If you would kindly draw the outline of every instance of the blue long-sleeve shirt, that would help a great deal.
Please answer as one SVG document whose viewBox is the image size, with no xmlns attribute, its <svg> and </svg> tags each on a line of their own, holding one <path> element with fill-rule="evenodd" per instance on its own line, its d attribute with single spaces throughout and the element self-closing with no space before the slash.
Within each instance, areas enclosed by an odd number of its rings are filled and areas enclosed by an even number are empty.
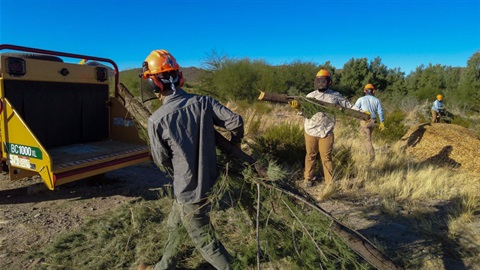
<svg viewBox="0 0 480 270">
<path fill-rule="evenodd" d="M 185 203 L 197 203 L 208 195 L 218 175 L 217 170 L 215 135 L 214 125 L 225 128 L 230 131 L 233 137 L 240 139 L 244 137 L 244 130 L 243 121 L 240 115 L 234 113 L 229 109 L 211 97 L 189 94 L 178 88 L 176 93 L 165 97 L 162 106 L 148 118 L 148 133 L 150 141 L 151 153 L 155 163 L 173 173 L 173 191 L 178 202 Z"/>
<path fill-rule="evenodd" d="M 384 121 L 384 116 L 383 109 L 381 103 L 379 99 L 372 95 L 368 94 L 358 99 L 355 104 L 358 107 L 363 111 L 368 111 L 370 114 L 371 118 L 375 120 L 377 116 L 377 113 L 381 123 L 385 122 Z"/>
<path fill-rule="evenodd" d="M 432 110 L 437 111 L 435 112 L 439 112 L 439 110 L 444 108 L 443 103 L 443 101 L 441 101 L 437 99 L 437 100 L 434 101 L 432 106 Z"/>
</svg>

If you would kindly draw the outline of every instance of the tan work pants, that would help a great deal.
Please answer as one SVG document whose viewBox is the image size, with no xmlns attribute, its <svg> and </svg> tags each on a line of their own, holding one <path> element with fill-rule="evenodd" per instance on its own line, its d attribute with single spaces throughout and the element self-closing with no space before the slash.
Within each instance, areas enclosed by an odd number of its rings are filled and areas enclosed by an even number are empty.
<svg viewBox="0 0 480 270">
<path fill-rule="evenodd" d="M 435 123 L 439 122 L 438 117 L 437 119 L 438 115 L 438 112 L 434 111 L 436 110 L 431 110 L 432 116 L 432 118 L 431 123 Z"/>
<path fill-rule="evenodd" d="M 305 182 L 313 178 L 317 154 L 320 153 L 320 157 L 323 167 L 324 178 L 326 184 L 332 184 L 333 175 L 333 166 L 332 153 L 334 141 L 334 134 L 332 133 L 324 138 L 315 137 L 311 136 L 304 132 L 306 148 L 305 167 L 304 176 Z"/>
<path fill-rule="evenodd" d="M 375 127 L 375 121 L 371 119 L 368 121 L 363 121 L 363 119 L 360 123 L 362 136 L 363 136 L 364 144 L 365 149 L 370 158 L 372 162 L 375 158 L 375 154 L 372 142 L 372 134 Z"/>
</svg>

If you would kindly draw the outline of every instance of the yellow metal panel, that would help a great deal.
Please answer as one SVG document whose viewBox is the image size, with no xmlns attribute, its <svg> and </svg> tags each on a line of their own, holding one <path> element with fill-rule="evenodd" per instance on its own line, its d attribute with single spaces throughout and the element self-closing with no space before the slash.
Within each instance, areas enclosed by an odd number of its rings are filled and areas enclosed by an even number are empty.
<svg viewBox="0 0 480 270">
<path fill-rule="evenodd" d="M 82 65 L 77 64 L 42 60 L 37 59 L 23 58 L 26 63 L 26 74 L 22 76 L 10 76 L 7 71 L 8 69 L 8 58 L 11 56 L 2 56 L 1 59 L 2 63 L 1 64 L 2 69 L 1 71 L 3 79 L 8 80 L 24 80 L 35 81 L 58 82 L 83 83 L 108 84 L 108 80 L 100 82 L 96 79 L 95 72 L 96 66 Z M 15 58 L 21 58 L 20 56 Z"/>
<path fill-rule="evenodd" d="M 50 169 L 52 166 L 50 156 L 41 144 L 36 138 L 19 115 L 14 109 L 8 100 L 4 98 L 1 101 L 3 105 L 3 110 L 0 115 L 1 133 L 1 138 L 6 150 L 3 154 L 10 166 L 26 170 L 38 172 L 49 189 L 54 190 L 54 183 L 53 174 Z"/>
<path fill-rule="evenodd" d="M 127 142 L 135 143 L 143 145 L 147 145 L 148 138 L 146 132 L 147 131 L 142 130 L 139 125 L 135 121 L 137 120 L 129 112 L 118 98 L 110 97 L 110 125 L 111 139 L 120 141 Z M 143 138 L 141 137 L 143 134 Z"/>
</svg>

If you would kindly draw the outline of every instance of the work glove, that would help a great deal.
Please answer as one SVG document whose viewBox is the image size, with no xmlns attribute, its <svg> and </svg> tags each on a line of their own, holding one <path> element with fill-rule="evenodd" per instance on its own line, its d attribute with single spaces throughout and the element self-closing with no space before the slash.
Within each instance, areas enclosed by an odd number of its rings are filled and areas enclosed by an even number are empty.
<svg viewBox="0 0 480 270">
<path fill-rule="evenodd" d="M 381 132 L 382 130 L 382 132 L 386 129 L 383 122 L 381 123 L 380 123 L 379 127 L 378 127 Z"/>
<path fill-rule="evenodd" d="M 366 110 L 362 112 L 369 115 L 370 115 L 372 114 L 368 111 Z M 368 121 L 363 121 L 363 124 L 367 124 Z"/>
<path fill-rule="evenodd" d="M 300 108 L 300 104 L 298 104 L 298 101 L 294 99 L 294 100 L 289 101 L 288 103 L 290 106 L 290 107 L 294 109 L 298 112 Z"/>
</svg>

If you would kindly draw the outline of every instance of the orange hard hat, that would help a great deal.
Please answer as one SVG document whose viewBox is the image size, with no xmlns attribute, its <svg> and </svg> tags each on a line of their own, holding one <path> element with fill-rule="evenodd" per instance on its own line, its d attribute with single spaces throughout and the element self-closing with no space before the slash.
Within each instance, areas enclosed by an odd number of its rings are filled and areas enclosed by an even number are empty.
<svg viewBox="0 0 480 270">
<path fill-rule="evenodd" d="M 316 75 L 316 77 L 330 77 L 330 73 L 325 69 L 320 69 Z"/>
<path fill-rule="evenodd" d="M 165 72 L 177 70 L 177 72 L 180 68 L 175 58 L 166 50 L 153 50 L 147 57 L 144 62 L 144 66 L 143 75 L 144 77 L 148 77 L 149 75 L 153 75 Z"/>
<path fill-rule="evenodd" d="M 442 99 L 443 101 L 443 95 L 442 94 L 438 94 L 436 98 L 441 101 Z"/>
</svg>

